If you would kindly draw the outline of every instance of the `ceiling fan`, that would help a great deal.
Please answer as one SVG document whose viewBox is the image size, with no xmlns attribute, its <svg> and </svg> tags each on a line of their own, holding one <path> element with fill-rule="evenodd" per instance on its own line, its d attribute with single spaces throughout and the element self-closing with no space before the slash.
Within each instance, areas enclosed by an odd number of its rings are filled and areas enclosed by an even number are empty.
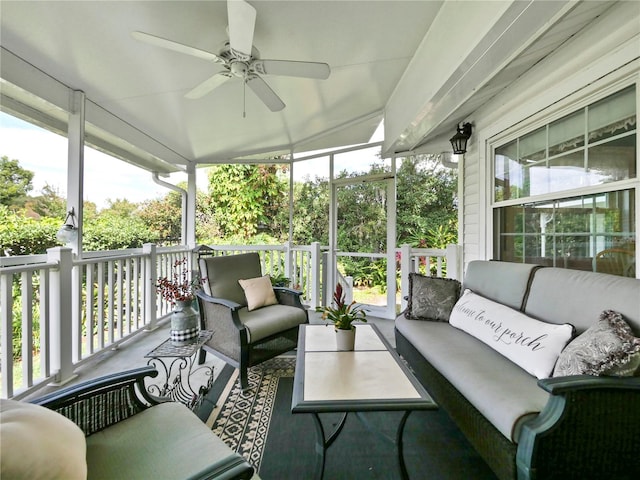
<svg viewBox="0 0 640 480">
<path fill-rule="evenodd" d="M 215 74 L 188 92 L 185 97 L 191 99 L 201 98 L 229 80 L 235 78 L 240 78 L 272 112 L 283 110 L 285 104 L 263 79 L 260 75 L 274 75 L 321 79 L 327 79 L 330 74 L 330 67 L 327 63 L 282 60 L 261 60 L 259 52 L 253 45 L 253 40 L 256 17 L 256 9 L 243 0 L 227 0 L 229 39 L 218 53 L 216 54 L 154 35 L 138 31 L 132 32 L 133 38 L 151 45 L 182 53 L 213 62 L 222 66 L 224 70 Z"/>
</svg>

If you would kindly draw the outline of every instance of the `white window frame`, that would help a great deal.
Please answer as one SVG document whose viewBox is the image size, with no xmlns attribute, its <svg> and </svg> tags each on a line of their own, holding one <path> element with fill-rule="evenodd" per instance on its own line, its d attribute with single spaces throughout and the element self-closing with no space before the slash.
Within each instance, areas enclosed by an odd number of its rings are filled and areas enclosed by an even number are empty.
<svg viewBox="0 0 640 480">
<path fill-rule="evenodd" d="M 499 133 L 486 139 L 485 162 L 485 177 L 483 183 L 485 187 L 484 204 L 486 208 L 484 212 L 486 229 L 484 236 L 485 242 L 484 249 L 486 258 L 493 258 L 494 254 L 496 227 L 494 223 L 494 212 L 496 208 L 518 205 L 525 203 L 549 201 L 627 189 L 635 189 L 636 258 L 640 258 L 639 230 L 640 226 L 640 137 L 638 133 L 639 129 L 636 125 L 636 178 L 598 185 L 578 188 L 564 191 L 494 202 L 495 182 L 495 150 L 499 147 L 581 109 L 630 86 L 635 85 L 636 99 L 636 119 L 640 118 L 640 73 L 636 68 L 633 72 L 624 74 L 615 72 L 603 79 L 581 89 L 526 119 Z M 640 278 L 640 266 L 636 261 L 636 278 Z"/>
</svg>

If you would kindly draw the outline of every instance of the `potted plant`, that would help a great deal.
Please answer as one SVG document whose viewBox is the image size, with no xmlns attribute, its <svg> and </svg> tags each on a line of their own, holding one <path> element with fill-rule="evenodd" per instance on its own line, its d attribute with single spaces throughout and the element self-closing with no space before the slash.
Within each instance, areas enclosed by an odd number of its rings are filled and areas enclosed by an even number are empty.
<svg viewBox="0 0 640 480">
<path fill-rule="evenodd" d="M 332 306 L 324 307 L 319 307 L 315 310 L 322 312 L 322 319 L 333 323 L 335 328 L 336 334 L 337 350 L 353 350 L 355 342 L 355 327 L 352 322 L 358 321 L 366 323 L 366 312 L 354 300 L 348 305 L 345 300 L 345 294 L 342 285 L 338 283 L 332 299 Z"/>
<path fill-rule="evenodd" d="M 171 277 L 159 277 L 156 288 L 161 297 L 175 307 L 171 315 L 171 320 L 170 339 L 172 344 L 177 345 L 184 345 L 189 343 L 198 337 L 199 329 L 199 313 L 192 307 L 195 296 L 195 291 L 199 286 L 199 282 L 196 276 L 191 278 L 188 270 L 186 267 L 187 259 L 186 257 L 181 260 L 176 260 L 172 266 L 172 273 Z"/>
</svg>

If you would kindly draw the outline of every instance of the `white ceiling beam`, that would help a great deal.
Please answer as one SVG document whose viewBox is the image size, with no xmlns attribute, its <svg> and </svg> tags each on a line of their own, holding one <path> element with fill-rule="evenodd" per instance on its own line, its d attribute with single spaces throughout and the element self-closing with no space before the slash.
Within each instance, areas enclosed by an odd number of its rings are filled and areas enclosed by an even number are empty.
<svg viewBox="0 0 640 480">
<path fill-rule="evenodd" d="M 484 85 L 497 75 L 500 71 L 575 6 L 575 2 L 564 0 L 552 2 L 515 0 L 510 2 L 466 2 L 465 11 L 462 16 L 458 2 L 445 2 L 431 28 L 426 34 L 415 55 L 389 100 L 385 110 L 385 142 L 382 154 L 412 150 L 429 139 L 429 135 L 433 132 Z M 455 122 L 451 126 L 451 135 L 455 134 Z"/>
</svg>

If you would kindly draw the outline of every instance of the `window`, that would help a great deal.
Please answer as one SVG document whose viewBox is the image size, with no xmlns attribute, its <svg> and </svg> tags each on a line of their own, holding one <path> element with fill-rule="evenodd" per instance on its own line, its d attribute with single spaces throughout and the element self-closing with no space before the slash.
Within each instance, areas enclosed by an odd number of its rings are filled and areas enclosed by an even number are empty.
<svg viewBox="0 0 640 480">
<path fill-rule="evenodd" d="M 635 87 L 634 85 L 494 148 L 494 257 L 501 260 L 531 263 L 584 270 L 592 270 L 635 277 L 636 207 L 636 188 L 630 188 L 628 180 L 637 178 Z M 604 193 L 602 185 L 611 185 Z"/>
</svg>

